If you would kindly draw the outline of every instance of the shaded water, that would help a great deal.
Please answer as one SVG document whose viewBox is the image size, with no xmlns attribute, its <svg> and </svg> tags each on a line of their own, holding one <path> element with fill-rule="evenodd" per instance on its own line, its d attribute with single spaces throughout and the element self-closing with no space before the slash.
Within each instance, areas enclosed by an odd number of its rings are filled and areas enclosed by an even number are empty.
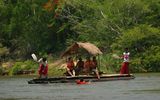
<svg viewBox="0 0 160 100">
<path fill-rule="evenodd" d="M 140 74 L 138 75 L 134 75 L 137 77 L 133 80 L 129 80 L 125 81 L 124 80 L 120 81 L 97 82 L 86 85 L 79 85 L 72 83 L 65 83 L 45 84 L 29 84 L 26 82 L 32 78 L 0 78 L 0 100 L 160 100 L 160 74 Z"/>
</svg>

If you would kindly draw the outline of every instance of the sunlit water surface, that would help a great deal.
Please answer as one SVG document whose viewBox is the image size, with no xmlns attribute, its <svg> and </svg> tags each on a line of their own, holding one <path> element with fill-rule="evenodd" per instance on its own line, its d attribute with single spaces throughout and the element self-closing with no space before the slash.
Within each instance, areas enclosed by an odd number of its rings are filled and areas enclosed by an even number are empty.
<svg viewBox="0 0 160 100">
<path fill-rule="evenodd" d="M 74 83 L 65 83 L 45 84 L 29 84 L 26 82 L 32 78 L 20 78 L 14 77 L 0 78 L 0 100 L 160 100 L 160 74 L 146 74 L 140 75 L 142 74 L 135 74 L 136 78 L 132 80 L 111 81 L 103 82 L 95 82 L 90 84 L 84 85 L 78 85 Z"/>
</svg>

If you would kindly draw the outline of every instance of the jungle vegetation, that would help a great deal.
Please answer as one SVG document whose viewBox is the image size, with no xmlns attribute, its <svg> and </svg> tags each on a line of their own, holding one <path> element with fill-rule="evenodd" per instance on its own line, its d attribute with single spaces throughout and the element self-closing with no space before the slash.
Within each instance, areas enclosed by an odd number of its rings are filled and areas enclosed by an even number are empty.
<svg viewBox="0 0 160 100">
<path fill-rule="evenodd" d="M 109 71 L 118 71 L 120 66 L 121 60 L 116 60 L 112 58 L 112 54 L 116 54 L 121 55 L 125 47 L 128 47 L 131 53 L 131 63 L 130 68 L 132 72 L 160 72 L 160 6 L 160 0 L 0 0 L 0 58 L 1 62 L 0 66 L 2 66 L 2 62 L 6 62 L 11 60 L 15 62 L 22 62 L 22 65 L 27 63 L 25 62 L 34 63 L 26 60 L 31 59 L 30 55 L 33 52 L 40 56 L 47 56 L 52 54 L 52 57 L 58 58 L 61 53 L 70 45 L 76 41 L 86 42 L 90 42 L 96 45 L 102 50 L 103 54 L 101 58 L 102 64 L 101 62 L 102 69 L 106 69 Z M 13 65 L 17 67 L 16 64 Z"/>
</svg>

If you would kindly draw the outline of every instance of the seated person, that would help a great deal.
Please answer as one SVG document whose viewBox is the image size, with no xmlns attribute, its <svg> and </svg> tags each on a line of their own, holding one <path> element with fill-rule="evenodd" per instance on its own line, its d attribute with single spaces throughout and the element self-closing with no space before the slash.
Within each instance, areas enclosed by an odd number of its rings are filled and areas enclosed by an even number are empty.
<svg viewBox="0 0 160 100">
<path fill-rule="evenodd" d="M 85 62 L 84 65 L 84 71 L 86 75 L 89 75 L 89 71 L 90 65 L 91 62 L 90 57 L 87 57 Z"/>
<path fill-rule="evenodd" d="M 74 61 L 73 63 L 72 57 L 69 57 L 67 63 L 67 71 L 70 76 L 75 76 L 74 65 Z"/>
<path fill-rule="evenodd" d="M 95 55 L 92 60 L 92 67 L 91 65 L 90 70 L 91 72 L 95 72 L 95 74 L 96 74 L 98 79 L 100 79 L 100 76 L 97 68 L 98 66 L 98 65 Z"/>
<path fill-rule="evenodd" d="M 91 62 L 90 57 L 87 57 L 87 59 L 84 65 L 85 71 L 85 72 L 88 76 L 90 72 L 95 72 L 96 75 L 99 80 L 100 78 L 99 73 L 97 67 L 98 64 L 97 63 L 96 57 L 93 57 L 93 60 Z"/>
<path fill-rule="evenodd" d="M 77 72 L 75 73 L 79 75 L 81 71 L 82 72 L 84 68 L 84 62 L 80 56 L 79 60 L 76 65 L 76 69 L 74 70 Z"/>
<path fill-rule="evenodd" d="M 85 62 L 84 65 L 84 70 L 87 76 L 88 74 L 89 76 L 90 70 L 90 69 L 93 63 L 92 62 L 90 59 L 90 57 L 87 57 Z"/>
</svg>

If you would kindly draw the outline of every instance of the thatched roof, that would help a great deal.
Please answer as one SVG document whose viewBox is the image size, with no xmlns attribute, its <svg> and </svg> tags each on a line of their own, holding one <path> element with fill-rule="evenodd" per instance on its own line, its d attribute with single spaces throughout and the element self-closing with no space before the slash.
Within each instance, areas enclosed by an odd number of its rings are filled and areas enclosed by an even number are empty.
<svg viewBox="0 0 160 100">
<path fill-rule="evenodd" d="M 62 57 L 69 55 L 78 53 L 78 49 L 81 48 L 85 49 L 88 53 L 95 56 L 103 53 L 99 50 L 99 48 L 95 46 L 95 45 L 88 42 L 83 43 L 81 42 L 77 42 L 75 43 L 68 48 L 61 56 Z"/>
</svg>

